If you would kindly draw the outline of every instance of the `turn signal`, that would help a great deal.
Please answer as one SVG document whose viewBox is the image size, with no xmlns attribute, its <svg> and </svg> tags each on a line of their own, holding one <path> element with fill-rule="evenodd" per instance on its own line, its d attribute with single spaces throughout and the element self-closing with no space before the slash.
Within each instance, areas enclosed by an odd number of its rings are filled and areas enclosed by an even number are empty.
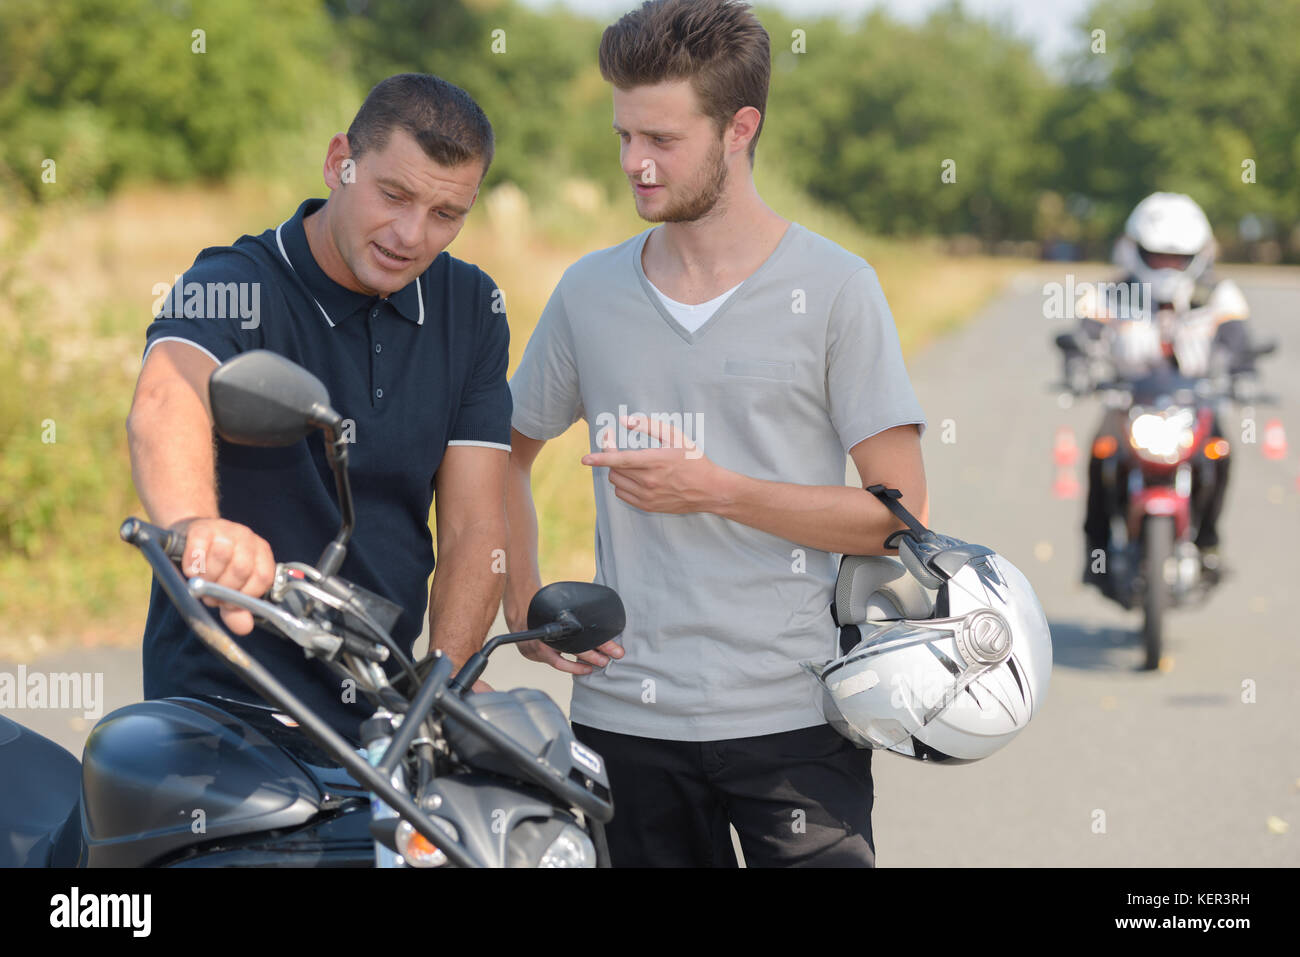
<svg viewBox="0 0 1300 957">
<path fill-rule="evenodd" d="M 1212 460 L 1216 460 L 1224 458 L 1229 454 L 1230 448 L 1229 443 L 1223 438 L 1216 437 L 1210 439 L 1206 444 L 1204 448 L 1204 452 L 1207 458 Z"/>
<path fill-rule="evenodd" d="M 1097 437 L 1093 444 L 1092 451 L 1094 457 L 1103 459 L 1109 457 L 1115 453 L 1117 448 L 1117 441 L 1114 436 L 1108 435 Z"/>
<path fill-rule="evenodd" d="M 448 861 L 445 853 L 436 847 L 423 835 L 416 831 L 406 820 L 399 823 L 396 833 L 397 848 L 406 864 L 413 867 L 436 867 L 444 864 Z M 454 841 L 458 840 L 454 826 L 438 817 L 430 818 Z"/>
</svg>

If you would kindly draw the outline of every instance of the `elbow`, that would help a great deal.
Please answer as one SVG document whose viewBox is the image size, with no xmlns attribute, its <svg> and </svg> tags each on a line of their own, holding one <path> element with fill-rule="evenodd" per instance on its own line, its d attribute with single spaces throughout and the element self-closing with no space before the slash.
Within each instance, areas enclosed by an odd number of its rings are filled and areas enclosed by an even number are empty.
<svg viewBox="0 0 1300 957">
<path fill-rule="evenodd" d="M 159 389 L 147 388 L 136 391 L 125 424 L 129 447 L 138 447 L 146 436 L 156 432 L 169 405 Z"/>
<path fill-rule="evenodd" d="M 156 418 L 160 403 L 153 390 L 138 390 L 133 399 L 125 421 L 125 426 L 129 446 L 134 448 L 138 445 L 141 438 L 148 430 L 150 422 Z"/>
</svg>

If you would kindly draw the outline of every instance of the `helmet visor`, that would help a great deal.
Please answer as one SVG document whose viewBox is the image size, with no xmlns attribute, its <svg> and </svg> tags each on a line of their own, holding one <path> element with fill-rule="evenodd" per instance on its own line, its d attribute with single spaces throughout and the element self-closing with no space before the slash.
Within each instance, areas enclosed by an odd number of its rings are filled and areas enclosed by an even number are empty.
<svg viewBox="0 0 1300 957">
<path fill-rule="evenodd" d="M 891 749 L 903 743 L 941 711 L 943 688 L 930 688 L 932 702 L 922 692 L 918 681 L 915 688 L 896 673 L 886 685 L 881 676 L 886 669 L 875 668 L 877 656 L 916 645 L 952 639 L 952 631 L 925 627 L 907 620 L 862 626 L 865 637 L 847 654 L 821 665 L 803 661 L 802 667 L 816 679 L 821 689 L 821 709 L 828 722 L 841 734 L 860 746 L 875 749 Z"/>
<path fill-rule="evenodd" d="M 1153 270 L 1171 269 L 1181 272 L 1187 270 L 1193 262 L 1194 255 L 1156 252 L 1139 246 L 1138 251 L 1144 263 Z"/>
</svg>

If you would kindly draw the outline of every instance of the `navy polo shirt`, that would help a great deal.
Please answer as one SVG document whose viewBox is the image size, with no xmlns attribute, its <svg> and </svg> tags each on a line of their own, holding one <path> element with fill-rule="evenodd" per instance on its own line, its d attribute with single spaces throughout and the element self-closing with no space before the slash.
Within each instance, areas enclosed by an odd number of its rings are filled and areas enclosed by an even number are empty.
<svg viewBox="0 0 1300 957">
<path fill-rule="evenodd" d="M 249 349 L 267 349 L 284 355 L 321 379 L 350 431 L 349 470 L 355 505 L 355 527 L 339 575 L 395 602 L 404 609 L 392 633 L 396 642 L 408 655 L 421 631 L 435 559 L 429 522 L 435 475 L 448 445 L 477 445 L 509 450 L 512 403 L 507 381 L 508 326 L 494 282 L 480 269 L 442 252 L 416 281 L 383 299 L 352 291 L 332 281 L 312 258 L 302 220 L 325 202 L 314 198 L 303 203 L 289 220 L 256 236 L 242 236 L 233 246 L 205 248 L 165 299 L 147 331 L 146 352 L 159 341 L 183 340 L 221 362 Z M 340 525 L 340 508 L 320 432 L 288 448 L 253 448 L 217 440 L 216 473 L 221 517 L 247 526 L 268 541 L 277 561 L 316 562 Z M 143 677 L 145 698 L 210 694 L 265 703 L 190 631 L 155 579 L 143 642 Z M 359 723 L 374 710 L 362 694 L 345 689 L 341 677 L 280 634 L 257 628 L 238 642 L 341 733 L 355 741 Z"/>
</svg>

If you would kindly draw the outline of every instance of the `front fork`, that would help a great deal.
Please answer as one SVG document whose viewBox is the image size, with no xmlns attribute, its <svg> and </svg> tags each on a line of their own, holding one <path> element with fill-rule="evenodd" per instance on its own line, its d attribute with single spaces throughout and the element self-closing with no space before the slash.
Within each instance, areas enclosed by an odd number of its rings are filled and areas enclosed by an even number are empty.
<svg viewBox="0 0 1300 957">
<path fill-rule="evenodd" d="M 1124 561 L 1131 573 L 1132 588 L 1125 603 L 1128 608 L 1141 601 L 1146 587 L 1169 587 L 1174 603 L 1181 603 L 1198 585 L 1201 575 L 1199 551 L 1191 540 L 1193 473 L 1193 461 L 1180 462 L 1175 469 L 1172 485 L 1148 486 L 1141 468 L 1131 464 L 1127 476 L 1126 542 L 1124 548 Z M 1154 582 L 1141 579 L 1142 528 L 1149 515 L 1171 515 L 1175 518 L 1174 567 L 1172 576 L 1166 568 L 1163 580 Z M 1115 514 L 1124 514 L 1117 501 Z"/>
</svg>

